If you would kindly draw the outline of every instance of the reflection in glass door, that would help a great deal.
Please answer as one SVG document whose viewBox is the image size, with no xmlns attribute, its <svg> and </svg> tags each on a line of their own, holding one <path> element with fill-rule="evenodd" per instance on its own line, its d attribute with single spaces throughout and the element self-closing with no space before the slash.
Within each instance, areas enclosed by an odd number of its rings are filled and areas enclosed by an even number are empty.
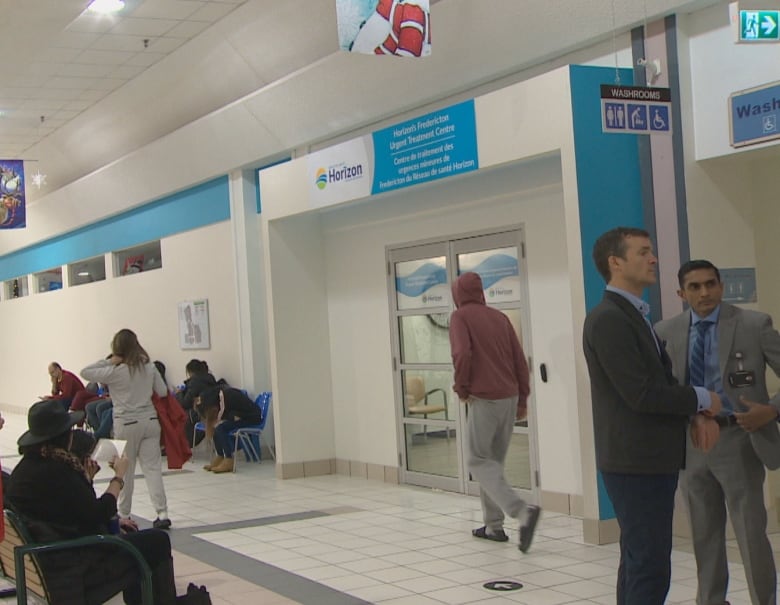
<svg viewBox="0 0 780 605">
<path fill-rule="evenodd" d="M 461 491 L 462 464 L 456 419 L 458 408 L 451 389 L 452 377 L 448 327 L 451 299 L 447 258 L 448 248 L 446 243 L 395 250 L 390 255 L 390 271 L 393 287 L 394 332 L 397 393 L 401 394 L 400 417 L 402 432 L 402 463 L 406 482 L 456 491 Z"/>
<path fill-rule="evenodd" d="M 531 354 L 523 337 L 523 326 L 528 324 L 526 285 L 521 230 L 390 250 L 388 254 L 388 275 L 390 284 L 396 391 L 399 395 L 398 414 L 400 428 L 402 480 L 408 483 L 467 493 L 478 493 L 478 486 L 471 481 L 466 470 L 466 442 L 460 438 L 466 421 L 466 410 L 452 390 L 452 364 L 449 343 L 449 317 L 454 308 L 449 285 L 463 272 L 474 271 L 482 276 L 486 302 L 506 313 L 516 330 L 527 355 Z M 524 491 L 526 496 L 534 499 L 536 459 L 533 429 L 526 421 L 516 423 L 506 465 L 507 478 L 514 487 Z"/>
</svg>

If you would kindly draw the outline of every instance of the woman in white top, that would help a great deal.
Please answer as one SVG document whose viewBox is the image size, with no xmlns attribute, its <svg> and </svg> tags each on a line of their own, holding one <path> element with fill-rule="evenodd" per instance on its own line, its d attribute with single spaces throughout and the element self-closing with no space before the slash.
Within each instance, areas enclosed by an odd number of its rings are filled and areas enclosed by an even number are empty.
<svg viewBox="0 0 780 605">
<path fill-rule="evenodd" d="M 140 464 L 157 517 L 153 524 L 155 528 L 168 529 L 171 525 L 167 510 L 167 502 L 162 479 L 162 461 L 160 445 L 160 426 L 152 400 L 152 392 L 162 396 L 167 394 L 167 387 L 147 353 L 139 343 L 135 333 L 128 329 L 122 329 L 114 337 L 111 344 L 112 354 L 109 359 L 101 360 L 84 368 L 80 373 L 85 379 L 108 385 L 113 403 L 114 437 L 127 441 L 125 452 L 129 460 L 129 471 L 125 477 L 125 483 L 118 499 L 118 509 L 121 517 L 126 518 L 130 516 L 134 483 L 133 478 L 136 458 Z"/>
</svg>

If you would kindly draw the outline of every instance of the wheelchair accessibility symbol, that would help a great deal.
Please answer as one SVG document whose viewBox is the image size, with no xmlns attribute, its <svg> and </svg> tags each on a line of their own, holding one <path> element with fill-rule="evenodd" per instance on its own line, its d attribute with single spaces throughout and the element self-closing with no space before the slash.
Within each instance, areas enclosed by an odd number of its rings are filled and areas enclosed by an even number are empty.
<svg viewBox="0 0 780 605">
<path fill-rule="evenodd" d="M 765 116 L 762 119 L 762 130 L 764 134 L 767 134 L 777 132 L 777 117 L 776 113 L 771 115 Z"/>
</svg>

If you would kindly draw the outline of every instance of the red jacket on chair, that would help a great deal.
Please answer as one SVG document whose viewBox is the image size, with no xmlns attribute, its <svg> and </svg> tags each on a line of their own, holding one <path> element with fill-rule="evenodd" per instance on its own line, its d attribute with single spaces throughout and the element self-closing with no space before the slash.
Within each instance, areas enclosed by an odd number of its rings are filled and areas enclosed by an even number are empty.
<svg viewBox="0 0 780 605">
<path fill-rule="evenodd" d="M 192 451 L 184 433 L 184 427 L 186 420 L 186 414 L 180 404 L 170 395 L 160 397 L 153 393 L 152 400 L 157 413 L 161 428 L 162 441 L 166 451 L 168 469 L 181 469 L 184 463 L 192 457 Z"/>
</svg>

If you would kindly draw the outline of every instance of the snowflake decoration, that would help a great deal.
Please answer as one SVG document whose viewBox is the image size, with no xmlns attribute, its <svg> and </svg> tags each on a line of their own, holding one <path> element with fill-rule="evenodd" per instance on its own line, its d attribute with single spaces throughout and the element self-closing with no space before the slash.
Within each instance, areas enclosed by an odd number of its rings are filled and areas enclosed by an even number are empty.
<svg viewBox="0 0 780 605">
<path fill-rule="evenodd" d="M 41 173 L 38 169 L 33 175 L 32 173 L 31 179 L 32 183 L 40 190 L 42 186 L 46 184 L 46 174 Z"/>
</svg>

